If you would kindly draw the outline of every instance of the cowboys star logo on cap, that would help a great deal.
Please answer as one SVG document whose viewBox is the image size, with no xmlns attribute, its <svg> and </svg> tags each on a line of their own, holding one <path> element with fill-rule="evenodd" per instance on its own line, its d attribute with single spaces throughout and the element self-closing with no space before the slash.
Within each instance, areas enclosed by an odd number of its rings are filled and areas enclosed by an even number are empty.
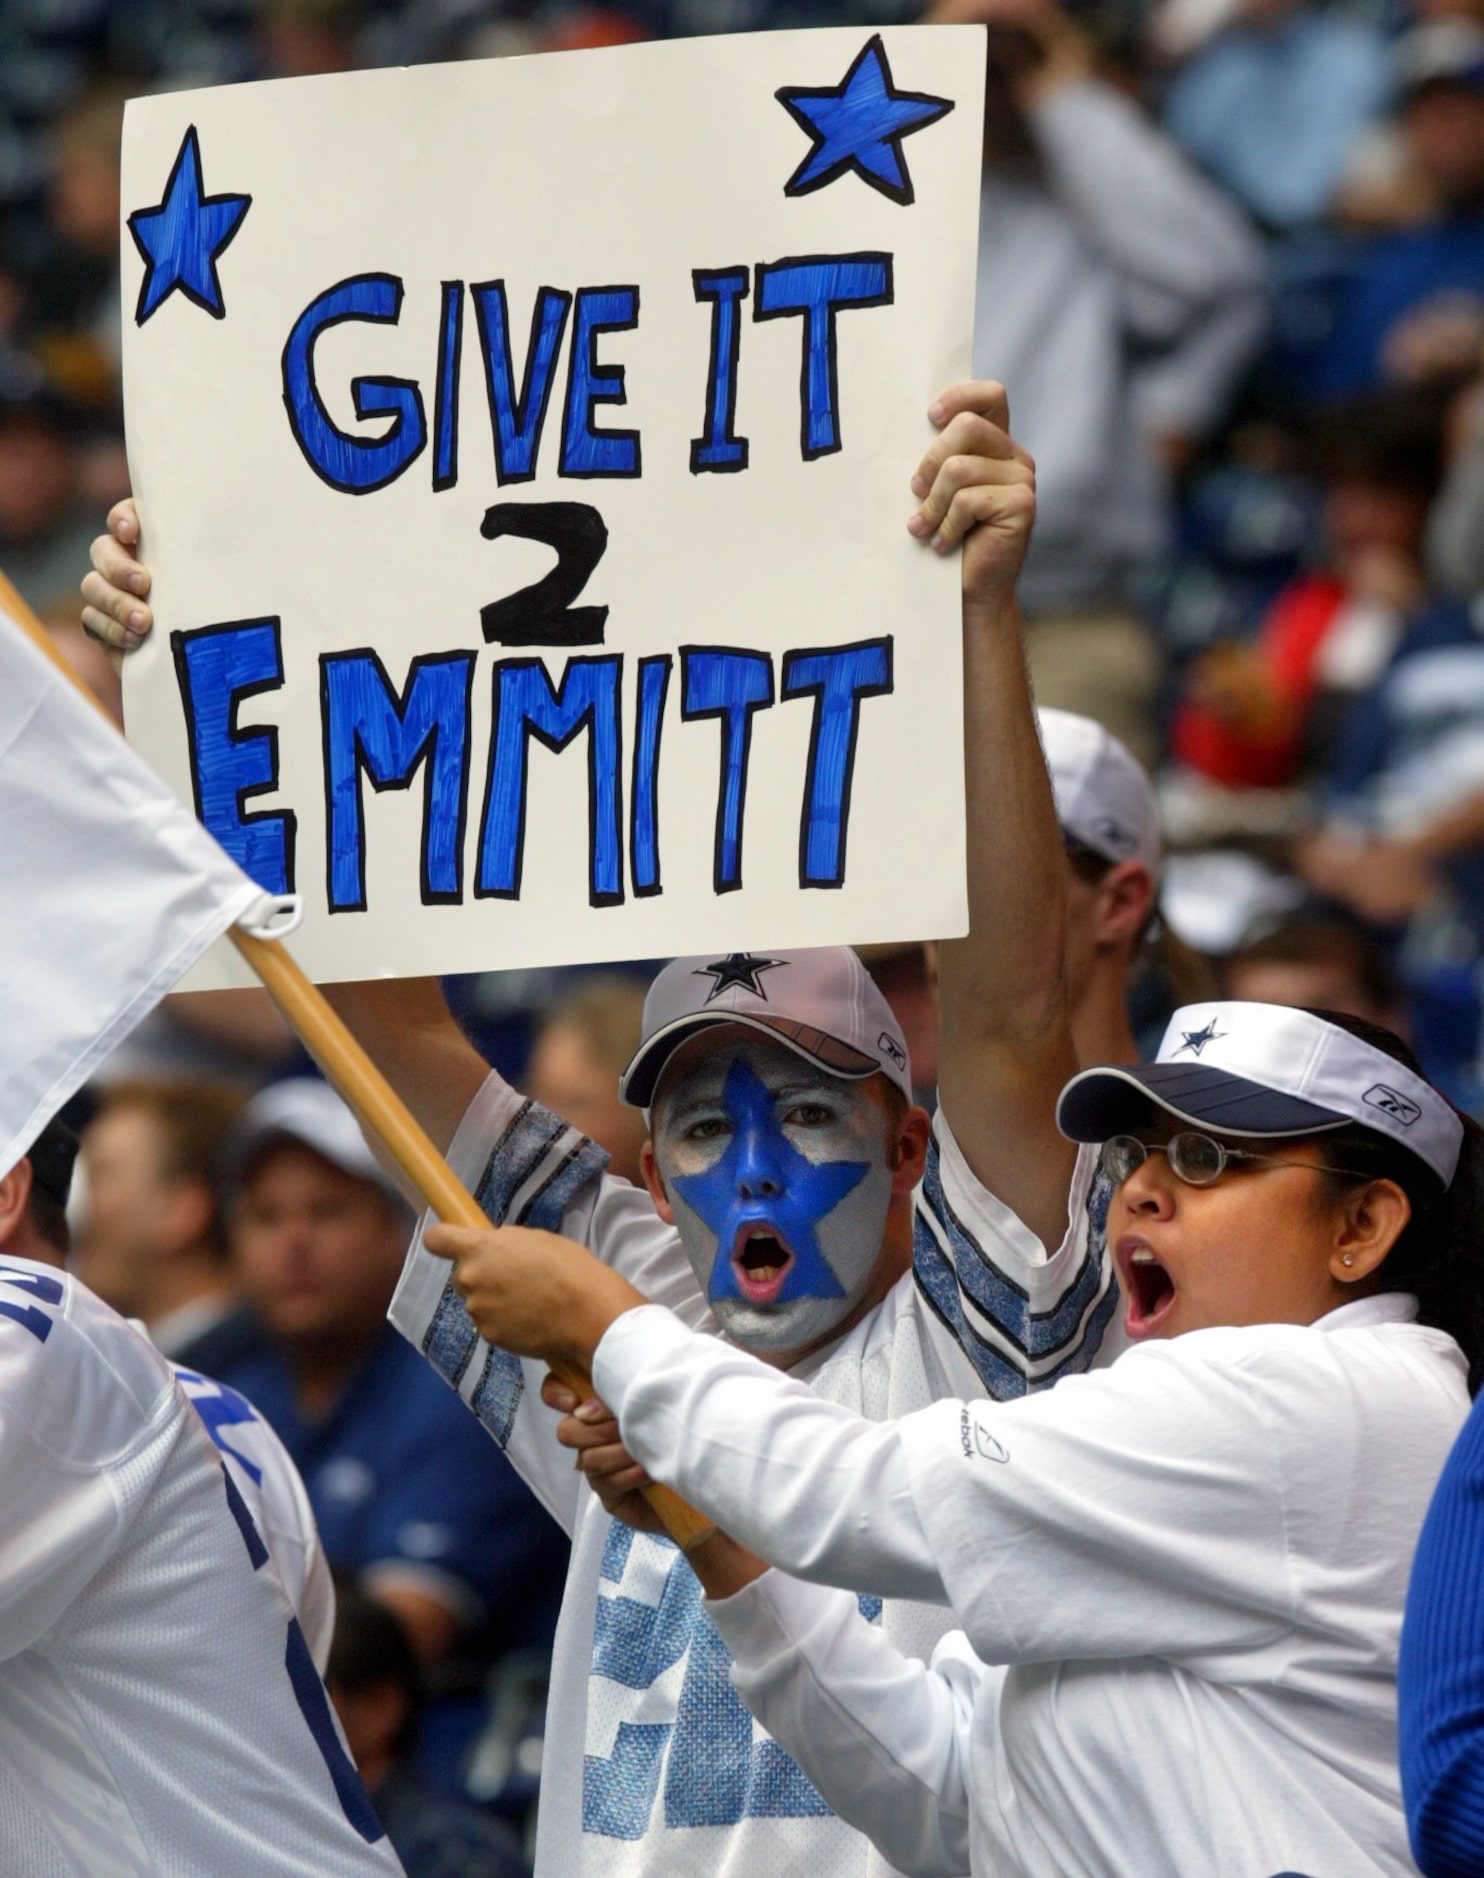
<svg viewBox="0 0 1484 1878">
<path fill-rule="evenodd" d="M 705 1000 L 708 1004 L 729 987 L 737 986 L 765 1001 L 768 993 L 759 981 L 762 974 L 785 964 L 784 960 L 760 957 L 744 952 L 737 952 L 698 968 L 693 976 L 710 975 L 715 981 Z"/>
<path fill-rule="evenodd" d="M 1207 1044 L 1211 1043 L 1228 1034 L 1218 1031 L 1214 1017 L 1203 1029 L 1183 1032 L 1184 1042 L 1174 1054 L 1183 1054 L 1187 1049 L 1199 1057 Z"/>
<path fill-rule="evenodd" d="M 620 1099 L 637 1107 L 649 1107 L 671 1054 L 714 1025 L 763 1032 L 829 1075 L 854 1080 L 881 1073 L 911 1102 L 913 1098 L 907 1045 L 899 1023 L 856 955 L 846 947 L 788 949 L 769 956 L 741 950 L 708 960 L 704 954 L 676 958 L 657 975 L 646 998 L 639 1046 L 620 1082 Z"/>
</svg>

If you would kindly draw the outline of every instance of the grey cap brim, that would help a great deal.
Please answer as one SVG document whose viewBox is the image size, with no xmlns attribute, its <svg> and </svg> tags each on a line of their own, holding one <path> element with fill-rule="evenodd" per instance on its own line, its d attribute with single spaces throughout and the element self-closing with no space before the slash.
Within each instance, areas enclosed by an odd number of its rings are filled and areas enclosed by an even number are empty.
<svg viewBox="0 0 1484 1878">
<path fill-rule="evenodd" d="M 882 1063 L 827 1033 L 791 1018 L 772 1018 L 726 1010 L 682 1017 L 656 1031 L 635 1055 L 620 1081 L 619 1098 L 631 1106 L 650 1108 L 660 1075 L 674 1052 L 704 1030 L 721 1025 L 742 1026 L 774 1037 L 795 1053 L 829 1074 L 849 1079 L 862 1079 L 883 1071 Z"/>
<path fill-rule="evenodd" d="M 1072 1079 L 1060 1093 L 1056 1119 L 1061 1132 L 1072 1141 L 1098 1143 L 1148 1123 L 1152 1105 L 1196 1126 L 1249 1136 L 1292 1137 L 1345 1126 L 1348 1117 L 1213 1066 L 1159 1063 L 1146 1065 L 1089 1068 Z"/>
</svg>

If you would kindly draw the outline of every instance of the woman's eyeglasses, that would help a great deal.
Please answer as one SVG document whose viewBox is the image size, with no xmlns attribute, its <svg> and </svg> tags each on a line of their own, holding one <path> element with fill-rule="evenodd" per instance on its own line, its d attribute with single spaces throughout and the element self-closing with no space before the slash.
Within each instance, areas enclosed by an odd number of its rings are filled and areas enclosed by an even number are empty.
<svg viewBox="0 0 1484 1878">
<path fill-rule="evenodd" d="M 1174 1175 L 1185 1184 L 1200 1188 L 1213 1186 L 1232 1163 L 1305 1168 L 1326 1173 L 1353 1173 L 1356 1178 L 1368 1178 L 1357 1170 L 1334 1169 L 1315 1163 L 1253 1153 L 1231 1147 L 1207 1135 L 1192 1130 L 1176 1134 L 1164 1143 L 1148 1143 L 1129 1135 L 1116 1135 L 1103 1144 L 1099 1158 L 1104 1171 L 1116 1187 L 1122 1185 L 1152 1152 L 1164 1153 Z"/>
</svg>

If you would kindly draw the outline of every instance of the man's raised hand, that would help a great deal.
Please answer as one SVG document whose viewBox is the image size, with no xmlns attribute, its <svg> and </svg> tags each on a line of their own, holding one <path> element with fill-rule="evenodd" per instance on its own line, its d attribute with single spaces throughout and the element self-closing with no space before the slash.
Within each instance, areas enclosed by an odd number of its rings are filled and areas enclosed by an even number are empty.
<svg viewBox="0 0 1484 1878">
<path fill-rule="evenodd" d="M 944 555 L 963 545 L 963 591 L 966 608 L 1002 609 L 1010 603 L 1029 542 L 1035 513 L 1035 466 L 1029 454 L 1016 444 L 1009 430 L 1009 406 L 1003 386 L 994 381 L 968 381 L 943 392 L 928 413 L 941 430 L 911 478 L 911 489 L 921 505 L 908 519 L 909 532 Z"/>
<path fill-rule="evenodd" d="M 88 634 L 110 648 L 126 652 L 137 648 L 153 624 L 153 612 L 145 602 L 152 582 L 149 571 L 136 557 L 140 530 L 133 498 L 125 498 L 115 505 L 108 515 L 107 532 L 94 539 L 90 552 L 92 568 L 80 584 L 83 598 L 82 623 Z"/>
</svg>

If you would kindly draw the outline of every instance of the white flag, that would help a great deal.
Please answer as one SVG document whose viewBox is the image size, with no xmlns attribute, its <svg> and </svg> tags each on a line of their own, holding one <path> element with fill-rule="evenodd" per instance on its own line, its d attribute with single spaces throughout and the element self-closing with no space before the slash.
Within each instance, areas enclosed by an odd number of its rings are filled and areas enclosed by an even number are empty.
<svg viewBox="0 0 1484 1878">
<path fill-rule="evenodd" d="M 249 910 L 272 905 L 257 885 L 236 866 L 98 711 L 59 674 L 4 610 L 0 608 L 0 1175 L 15 1165 L 47 1122 L 108 1052 L 136 1025 L 212 942 Z"/>
</svg>

